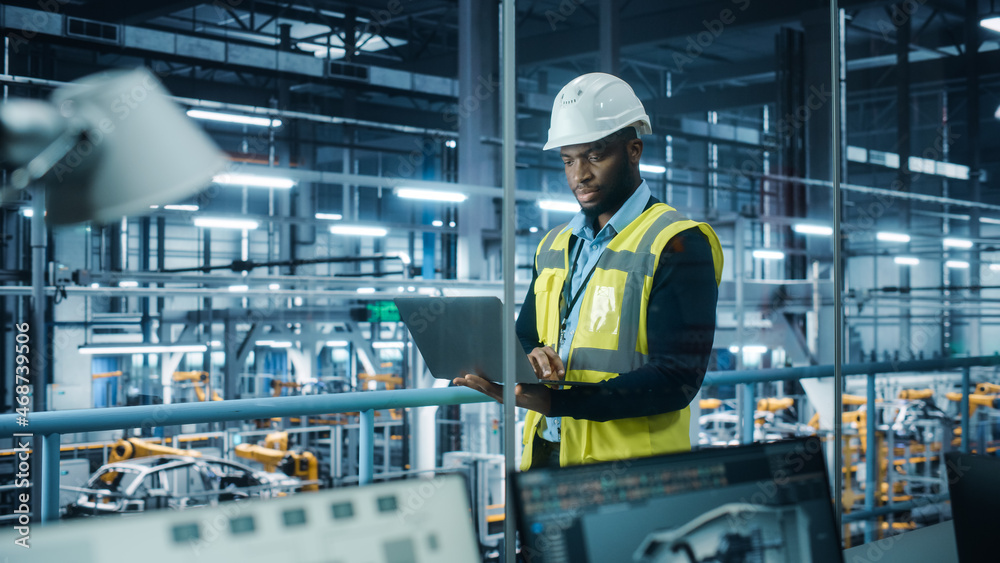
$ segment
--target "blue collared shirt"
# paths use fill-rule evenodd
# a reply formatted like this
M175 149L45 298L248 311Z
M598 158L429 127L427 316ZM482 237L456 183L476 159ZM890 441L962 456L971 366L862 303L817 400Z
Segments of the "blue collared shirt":
M616 235L640 216L644 210L652 194L644 179L638 188L610 219L599 232L594 233L593 222L580 211L567 224L577 238L573 248L569 249L571 259L580 251L575 263L571 263L570 295L576 296L588 275L595 267L600 257ZM566 320L566 327L562 332L562 337L557 351L567 369L570 345L579 320L582 297L575 300ZM553 442L560 442L560 431L561 419L557 417L546 417L546 428L542 434L543 439Z

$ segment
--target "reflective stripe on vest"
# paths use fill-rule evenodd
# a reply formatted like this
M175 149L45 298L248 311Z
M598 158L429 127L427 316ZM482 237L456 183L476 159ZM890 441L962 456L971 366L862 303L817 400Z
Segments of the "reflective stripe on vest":
M721 278L722 252L717 236L707 224L691 221L669 206L658 202L616 235L600 257L581 302L580 319L571 344L566 381L602 381L635 369L646 363L648 350L645 327L645 308L660 255L667 242L678 233L691 228L699 228L711 243L717 283ZM685 410L645 417L599 422L563 417L560 465L568 465L679 451L690 449L689 432L690 410ZM569 244L571 232L564 224L548 232L538 247L535 264L537 275L535 283L536 322L540 342L555 348L557 338L563 286L569 274ZM542 417L534 411L528 413L523 440L522 470L530 466L533 441Z

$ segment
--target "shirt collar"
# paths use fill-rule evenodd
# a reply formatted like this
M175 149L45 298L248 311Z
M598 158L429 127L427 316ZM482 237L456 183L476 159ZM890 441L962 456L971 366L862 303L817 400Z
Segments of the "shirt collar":
M641 184L623 205L610 219L600 233L594 233L591 221L580 211L570 221L567 226L571 229L574 235L588 241L592 241L606 231L610 236L614 236L641 215L651 195L651 191L646 181L642 180Z

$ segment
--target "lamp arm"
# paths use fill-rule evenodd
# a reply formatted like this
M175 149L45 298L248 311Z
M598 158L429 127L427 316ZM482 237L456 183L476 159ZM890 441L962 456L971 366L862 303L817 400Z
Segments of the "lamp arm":
M62 133L50 144L24 166L14 171L11 176L11 183L14 189L23 189L41 178L47 173L61 160L65 157L85 138L86 130L72 127Z

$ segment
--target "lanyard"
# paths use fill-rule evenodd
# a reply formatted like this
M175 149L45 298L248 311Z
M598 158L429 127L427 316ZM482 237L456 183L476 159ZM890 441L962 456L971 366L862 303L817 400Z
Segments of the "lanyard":
M583 246L588 242L578 237L577 240L577 249L573 261L570 265L568 275L564 283L563 292L563 308L561 316L560 331L560 345L562 338L562 333L566 328L569 316L580 297L585 291L591 277L596 269L596 261L578 288L574 295L572 292L572 284L573 272L576 268Z

